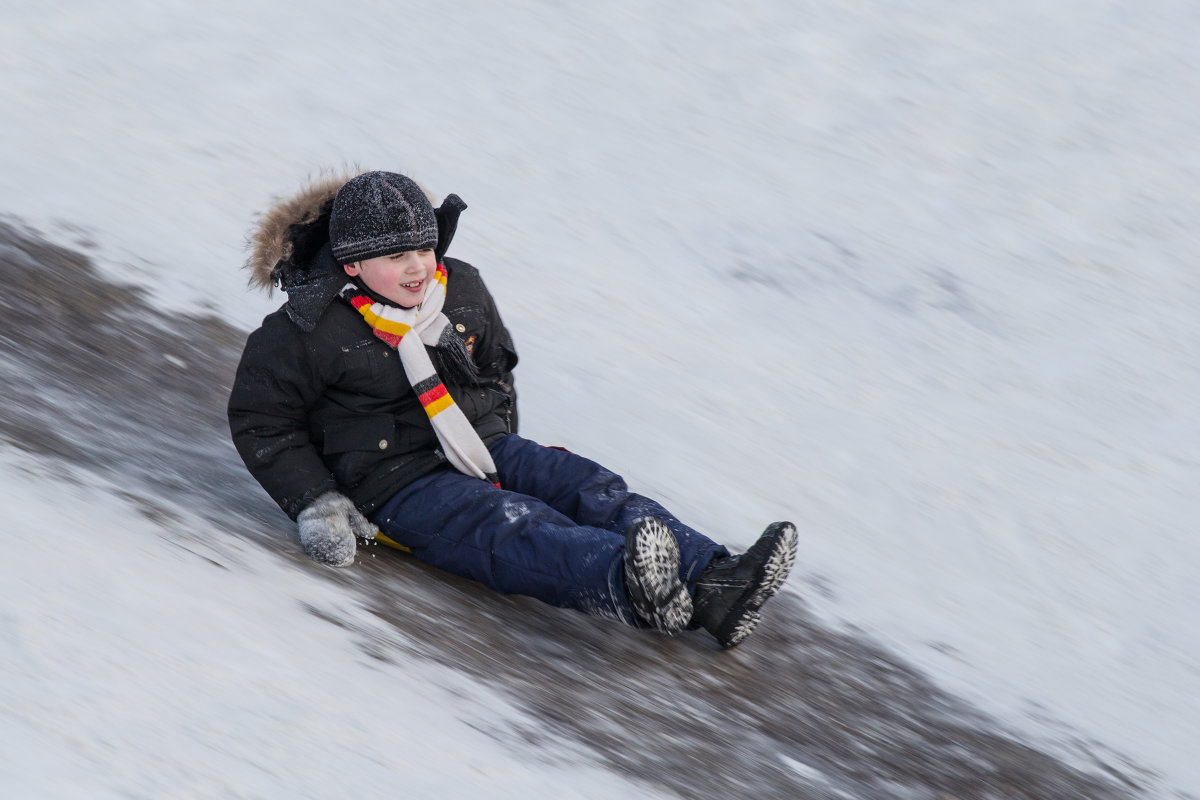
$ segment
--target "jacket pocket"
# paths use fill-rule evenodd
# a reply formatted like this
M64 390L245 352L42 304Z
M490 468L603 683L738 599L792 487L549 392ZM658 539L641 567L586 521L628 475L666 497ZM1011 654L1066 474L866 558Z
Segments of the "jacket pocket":
M352 419L329 424L324 430L323 454L330 455L359 451L384 452L396 446L396 429L392 415L363 415Z
M342 381L351 386L364 386L369 385L380 379L384 372L382 360L396 354L378 338L372 337L340 347L340 361L342 368Z

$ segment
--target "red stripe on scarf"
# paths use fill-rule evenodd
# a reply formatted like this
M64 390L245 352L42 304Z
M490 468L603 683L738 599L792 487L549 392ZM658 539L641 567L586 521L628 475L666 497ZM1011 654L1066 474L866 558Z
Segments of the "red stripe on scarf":
M390 346L394 348L398 347L401 341L402 337L378 329L372 328L373 331L376 336Z
M437 386L424 393L419 396L419 400L423 406L427 406L447 395L447 391L443 383L439 383Z

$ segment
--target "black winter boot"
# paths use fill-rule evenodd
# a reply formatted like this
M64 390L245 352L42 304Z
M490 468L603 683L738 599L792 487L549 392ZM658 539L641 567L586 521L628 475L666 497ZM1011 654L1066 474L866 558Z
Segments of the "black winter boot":
M658 631L671 635L677 634L687 626L692 617L692 598L679 577L680 555L675 535L661 521L651 518L644 518L631 523L625 535L624 572L627 592L632 606L639 618Z
M731 648L741 643L754 629L760 619L759 608L780 589L793 565L797 547L797 529L789 522L777 522L768 526L757 542L744 554L715 558L702 572L695 586L693 622L713 634L723 648Z

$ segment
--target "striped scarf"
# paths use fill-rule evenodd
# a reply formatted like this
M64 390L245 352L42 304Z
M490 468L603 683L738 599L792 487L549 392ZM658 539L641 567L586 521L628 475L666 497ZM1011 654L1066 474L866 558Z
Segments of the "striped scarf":
M410 309L395 307L371 300L355 283L347 283L338 294L360 313L379 339L396 348L407 377L432 424L435 433L448 460L461 472L500 486L495 465L485 445L447 390L430 357L427 346L462 357L470 358L442 312L446 294L447 274L444 265L439 264L421 305Z

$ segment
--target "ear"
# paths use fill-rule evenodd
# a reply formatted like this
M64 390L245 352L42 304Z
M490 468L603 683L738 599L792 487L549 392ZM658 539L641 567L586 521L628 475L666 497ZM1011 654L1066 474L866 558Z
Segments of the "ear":
M360 270L358 262L343 265L343 268L347 275L352 277L356 277L360 274Z

